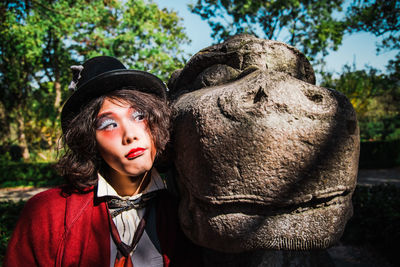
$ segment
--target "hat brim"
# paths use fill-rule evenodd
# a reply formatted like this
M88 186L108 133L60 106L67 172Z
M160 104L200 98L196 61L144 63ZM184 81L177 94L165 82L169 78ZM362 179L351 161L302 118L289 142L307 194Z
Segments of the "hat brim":
M121 69L104 73L88 81L84 84L68 98L63 107L61 115L61 125L64 133L69 123L80 111L83 106L93 99L126 86L131 86L136 90L147 93L153 94L166 101L166 88L163 82L159 78L152 74L142 71Z

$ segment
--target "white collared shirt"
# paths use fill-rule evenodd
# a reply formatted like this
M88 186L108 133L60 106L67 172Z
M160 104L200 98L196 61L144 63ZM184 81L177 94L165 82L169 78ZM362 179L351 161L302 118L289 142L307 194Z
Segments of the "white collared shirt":
M131 200L135 200L141 197L143 194L159 190L165 189L166 187L162 179L157 171L153 167L151 174L151 179L149 183L145 189L140 193L133 196L127 196L123 197L119 195L115 190L106 180L102 175L98 174L98 180L97 197L103 197L110 196L125 200L127 199ZM121 240L126 244L130 245L132 242L134 234L141 219L144 215L145 208L137 209L132 209L125 211L113 218L114 223L119 233Z

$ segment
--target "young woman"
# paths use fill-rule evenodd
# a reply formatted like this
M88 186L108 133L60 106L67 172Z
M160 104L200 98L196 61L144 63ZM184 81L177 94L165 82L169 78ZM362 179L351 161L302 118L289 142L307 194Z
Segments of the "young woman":
M199 250L185 238L180 229L177 217L176 200L166 191L166 185L152 164L165 147L169 138L169 121L170 111L166 102L166 89L163 83L152 74L135 70L128 70L117 59L110 57L97 57L89 60L80 66L72 66L74 77L70 87L74 92L64 105L61 116L65 153L58 163L58 167L68 182L67 186L48 190L37 195L28 201L20 217L8 246L4 266L200 266Z

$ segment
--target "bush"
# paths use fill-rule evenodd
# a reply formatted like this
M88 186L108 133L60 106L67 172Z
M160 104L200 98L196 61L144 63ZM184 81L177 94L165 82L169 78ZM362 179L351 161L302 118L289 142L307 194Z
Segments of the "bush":
M5 163L4 160L0 166L0 188L6 187L25 186L33 186L37 187L46 186L53 186L58 185L63 183L63 178L57 174L51 163L33 163L13 162L9 162Z
M389 116L385 117L367 118L359 120L360 134L361 141L388 141L393 140L400 139L400 116L396 115L391 117Z
M9 201L10 202L0 202L0 263L2 263L6 250L8 242L10 238L16 222L23 207L25 203L24 201L16 202L17 203Z
M354 245L368 244L375 248L390 261L395 265L400 266L400 261L398 257L398 240L400 240L400 188L393 185L380 185L372 187L358 185L353 196L354 215L349 221L344 232L342 239L343 243L356 244Z
M399 140L385 141L361 142L360 155L359 164L359 168L389 168L394 167L400 165L400 139Z

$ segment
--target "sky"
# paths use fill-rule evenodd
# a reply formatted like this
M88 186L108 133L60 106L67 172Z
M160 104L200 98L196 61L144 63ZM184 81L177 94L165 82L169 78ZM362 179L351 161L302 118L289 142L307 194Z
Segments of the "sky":
M353 65L354 62L357 69L363 69L367 65L372 66L380 70L384 71L389 59L393 59L396 53L393 51L384 53L376 54L376 43L380 40L373 35L368 33L356 33L358 34L346 35L343 39L342 44L337 51L330 51L328 56L324 57L327 64L325 70L335 74L340 73L345 64ZM161 9L165 7L169 10L173 10L177 12L179 16L183 18L183 24L186 29L186 32L188 36L192 41L190 45L186 45L182 47L186 52L193 55L200 50L214 43L214 41L211 37L211 29L206 21L202 20L199 15L193 14L190 12L187 6L190 3L195 3L195 0L154 0Z

